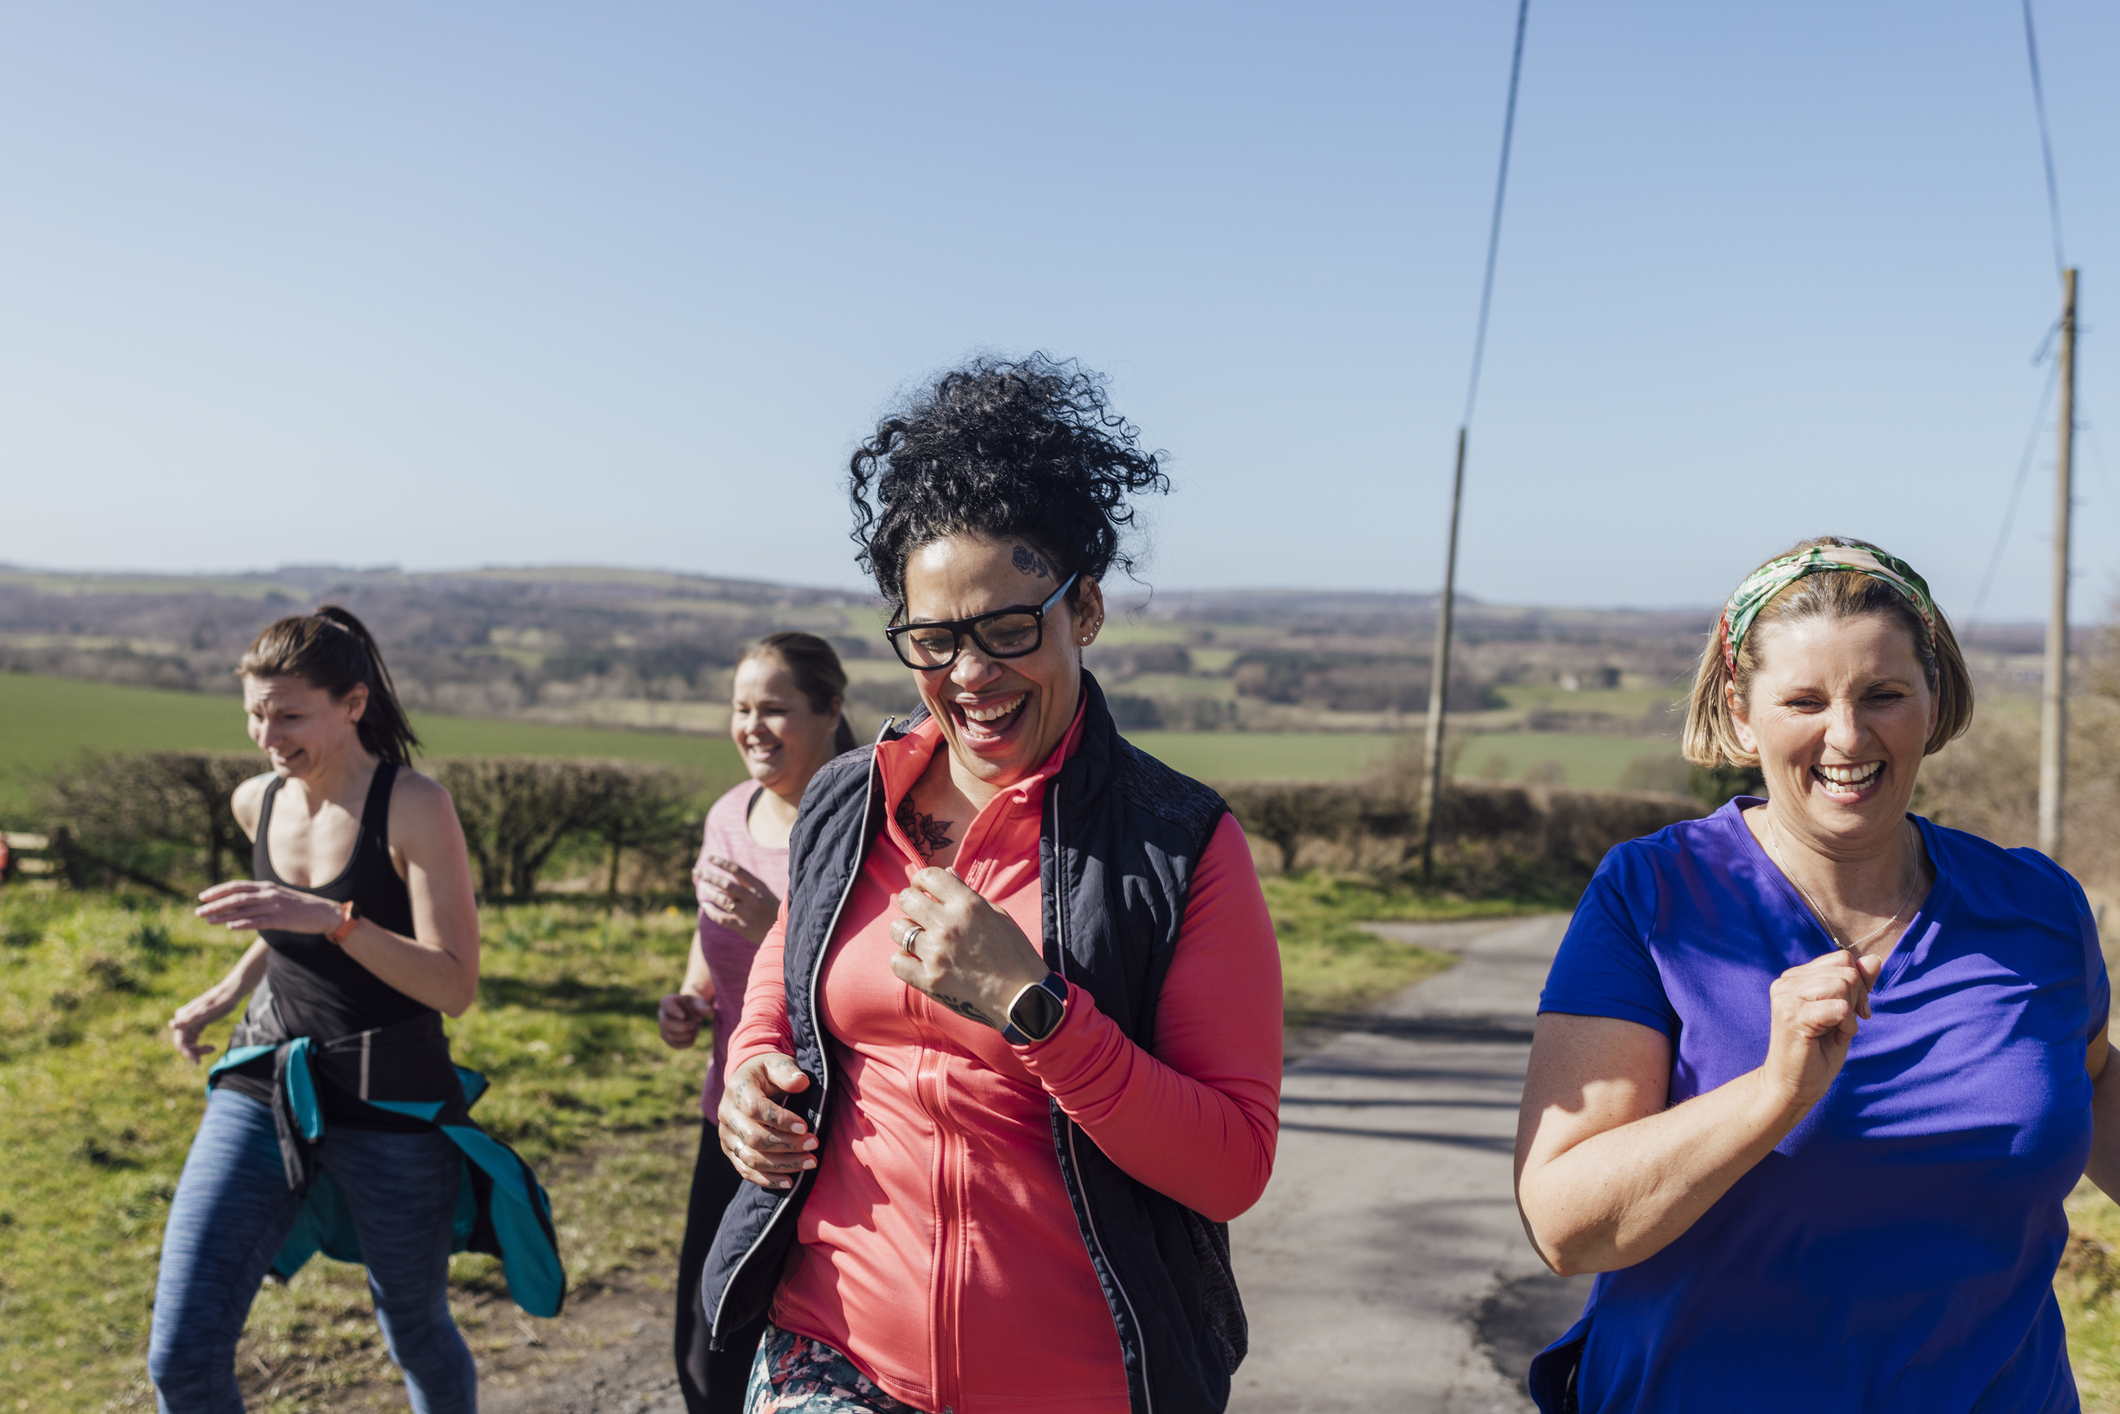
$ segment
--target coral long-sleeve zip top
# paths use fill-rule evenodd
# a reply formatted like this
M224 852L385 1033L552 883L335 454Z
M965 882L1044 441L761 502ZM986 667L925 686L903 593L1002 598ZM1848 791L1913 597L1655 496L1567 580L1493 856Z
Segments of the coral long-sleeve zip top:
M924 1411L1093 1411L1123 1414L1130 1407L1118 1336L1062 1183L1048 1111L1053 1101L1130 1176L1217 1221L1228 1221L1256 1202L1268 1180L1277 1136L1282 1037L1279 951L1246 840L1234 819L1225 815L1197 865L1178 944L1159 999L1153 1054L1136 1046L1081 988L1072 988L1062 1023L1042 1042L1019 1048L901 983L890 971L895 895L925 863L894 822L896 808L941 748L939 725L932 718L877 752L887 809L826 953L819 1004L841 1088L798 1230L800 1256L773 1301L774 1324L836 1347L891 1395ZM953 868L1036 940L1041 936L1039 837L1045 785L1074 750L1083 725L1080 711L1070 732L1038 773L996 795L968 826ZM783 977L785 911L755 960L729 1065L792 1048Z

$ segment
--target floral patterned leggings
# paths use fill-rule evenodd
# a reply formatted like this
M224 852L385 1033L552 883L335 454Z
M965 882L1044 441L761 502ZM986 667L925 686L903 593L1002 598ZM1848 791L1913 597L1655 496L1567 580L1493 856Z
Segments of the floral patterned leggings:
M862 1374L846 1356L826 1344L768 1325L760 1344L745 1397L745 1414L920 1414L913 1407L893 1398Z

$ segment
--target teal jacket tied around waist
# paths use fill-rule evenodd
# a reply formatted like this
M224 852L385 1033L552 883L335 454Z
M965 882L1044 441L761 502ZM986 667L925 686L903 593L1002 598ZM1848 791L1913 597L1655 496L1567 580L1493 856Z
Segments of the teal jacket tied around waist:
M317 1168L311 1149L326 1133L319 1081L365 1106L436 1127L458 1147L463 1160L451 1251L478 1251L499 1257L511 1297L528 1315L556 1317L564 1303L565 1281L547 1195L528 1164L510 1148L485 1133L468 1115L471 1107L489 1086L483 1075L452 1063L439 1017L431 1012L401 1023L327 1041L282 1035L268 994L262 988L232 1036L229 1053L208 1073L209 1090L227 1072L242 1068L255 1075L271 1067L273 1113L290 1190L306 1196L305 1206L271 1266L273 1275L289 1280L316 1252L356 1265L363 1261L350 1211L327 1169Z

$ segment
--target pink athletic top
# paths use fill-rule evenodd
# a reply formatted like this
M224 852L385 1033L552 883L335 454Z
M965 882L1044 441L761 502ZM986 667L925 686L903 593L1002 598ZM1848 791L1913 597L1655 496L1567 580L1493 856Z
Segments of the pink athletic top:
M893 822L894 807L928 766L941 738L933 719L879 750L887 823L871 848L828 949L819 999L839 1087L816 1182L798 1223L800 1253L771 1308L775 1325L832 1345L894 1397L925 1410L1123 1414L1129 1407L1119 1342L1062 1183L1047 1111L1052 1099L1128 1174L1219 1222L1243 1213L1264 1191L1275 1151L1282 1053L1280 964L1273 929L1245 839L1234 819L1225 816L1197 866L1179 943L1159 1000L1154 1053L1143 1052L1077 988L1059 1026L1044 1042L1014 1049L994 1030L953 1014L897 980L889 970L895 894L924 863ZM1043 790L1078 740L1078 722L1042 770L994 798L966 829L953 868L1036 939L1042 929L1038 851ZM791 1048L783 979L784 914L759 951L730 1062Z
M736 1030L742 1014L747 981L758 947L739 933L712 921L702 908L698 921L699 943L716 993L712 1005L712 1056L703 1087L701 1112L711 1122L715 1116L723 1090L729 1039ZM763 787L748 779L729 790L711 806L704 825L701 863L711 854L734 860L786 901L789 850L760 845L747 828L748 811Z

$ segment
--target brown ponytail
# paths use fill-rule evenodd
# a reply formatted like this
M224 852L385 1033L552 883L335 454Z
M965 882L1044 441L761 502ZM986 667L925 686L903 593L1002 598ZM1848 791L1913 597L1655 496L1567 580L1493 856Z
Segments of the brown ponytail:
M410 767L412 751L421 745L394 690L394 684L371 633L353 613L337 605L323 605L315 614L278 619L258 634L239 662L237 676L297 677L341 700L359 684L368 687L368 702L356 727L362 747L380 760Z

